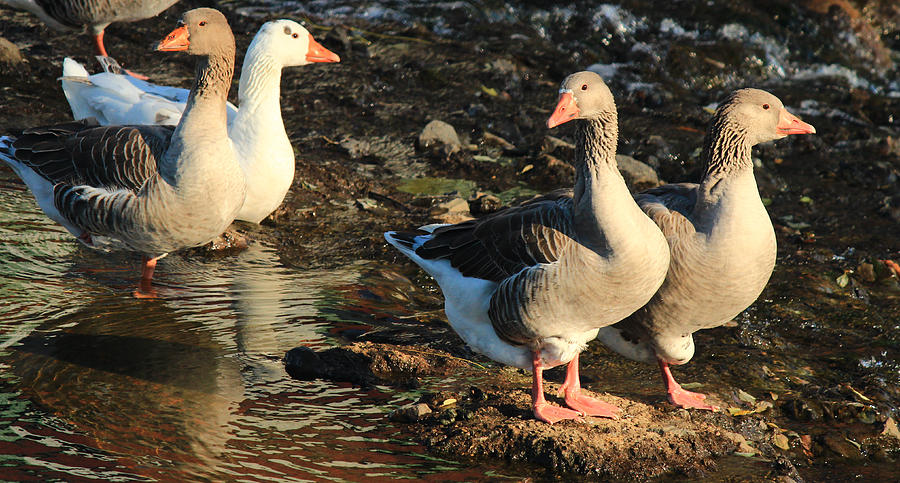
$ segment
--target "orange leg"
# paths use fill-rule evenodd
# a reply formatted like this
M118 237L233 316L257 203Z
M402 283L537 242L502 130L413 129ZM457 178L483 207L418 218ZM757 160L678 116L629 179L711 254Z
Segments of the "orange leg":
M563 384L559 389L558 396L565 398L566 405L570 408L587 415L594 416L612 418L616 419L620 409L613 405L582 394L581 393L579 370L579 355L577 355L568 363L566 379Z
M539 420L552 424L559 421L567 419L580 419L582 413L568 409L552 405L546 402L543 392L542 373L542 364L539 350L533 353L533 354L532 368L533 368L532 406L535 417Z
M105 31L102 31L98 34L94 35L95 45L97 49L99 55L107 57L109 56L105 48L103 40L104 35Z
M152 278L156 264L159 258L150 258L146 256L143 256L141 280L139 287L133 294L135 298L155 298L156 294L151 284Z
M94 36L95 44L98 54L104 57L109 57L104 45L103 39L104 37L105 31L102 31ZM144 80L148 80L149 77L131 71L127 69L123 69L125 73L129 75L138 79Z
M668 395L668 400L674 405L681 408L691 408L716 411L718 407L707 404L703 401L707 398L706 394L691 392L683 389L674 379L670 371L668 363L658 359L659 364Z

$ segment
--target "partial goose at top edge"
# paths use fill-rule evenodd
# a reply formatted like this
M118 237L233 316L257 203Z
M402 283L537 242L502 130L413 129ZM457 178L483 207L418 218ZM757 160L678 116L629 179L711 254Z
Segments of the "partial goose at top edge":
M15 8L31 12L53 29L62 31L76 29L86 26L90 29L98 55L108 57L103 40L106 26L114 22L132 22L154 17L179 0L4 0L0 2ZM146 77L128 72L131 75L135 75L141 79Z
M615 323L645 304L662 283L668 266L668 246L658 227L638 208L618 170L615 157L618 134L617 110L611 93L599 75L581 71L563 80L557 107L547 123L550 128L577 118L575 190L560 190L490 216L453 225L431 225L418 232L387 232L384 238L435 278L444 294L447 319L459 336L475 351L501 363L533 371L532 410L537 419L550 423L585 415L616 417L619 408L581 394L579 376L579 354L600 328ZM544 399L542 369L568 363L567 377L560 390L568 408L551 405Z

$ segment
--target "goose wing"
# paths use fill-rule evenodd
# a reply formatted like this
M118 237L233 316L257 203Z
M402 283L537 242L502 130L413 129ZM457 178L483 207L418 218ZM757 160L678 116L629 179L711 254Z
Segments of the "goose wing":
M167 126L99 126L94 118L80 121L29 129L22 132L13 144L17 159L53 184L84 185L103 189L137 191L149 179L157 173L157 161L166 152L173 129Z
M572 242L572 200L570 191L558 191L535 199L520 205L480 219L440 227L434 230L430 239L416 250L416 254L427 259L448 259L453 267L466 276L499 282L528 267L556 261L566 246Z
M696 204L698 185L693 183L672 183L647 190L635 195L635 200L641 209L656 223L667 238L676 237L682 238L686 235L696 232L695 227L689 218Z

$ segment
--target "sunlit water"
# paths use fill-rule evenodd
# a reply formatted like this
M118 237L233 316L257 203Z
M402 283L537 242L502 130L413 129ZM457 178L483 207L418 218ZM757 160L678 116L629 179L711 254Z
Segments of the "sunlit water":
M125 256L102 256L77 246L66 232L45 218L8 169L0 171L0 413L0 478L5 480L86 478L111 481L208 479L357 481L378 477L385 479L419 477L440 471L442 479L468 479L491 468L475 468L432 458L389 423L385 414L412 396L383 388L363 390L348 384L296 381L287 377L280 359L286 351L299 345L321 347L334 344L328 333L365 323L373 302L361 299L360 274L374 269L372 264L356 263L337 270L306 273L283 266L272 249L256 245L235 256L213 259L172 255L159 263L156 300L136 300L132 295L139 268L136 259Z

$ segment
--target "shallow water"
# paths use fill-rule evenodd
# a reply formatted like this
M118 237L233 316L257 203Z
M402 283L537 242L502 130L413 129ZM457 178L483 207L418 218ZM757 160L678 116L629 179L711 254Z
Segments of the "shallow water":
M343 329L364 327L375 311L403 312L403 308L375 305L358 280L377 265L363 262L336 269L306 273L284 267L272 248L256 245L238 255L214 260L173 255L160 262L156 283L158 299L138 301L131 296L139 269L133 257L100 256L78 247L64 231L43 217L26 191L4 170L0 175L0 307L0 477L12 480L86 477L114 481L208 479L357 481L373 478L413 478L439 472L443 480L467 479L494 470L435 459L407 440L387 421L385 414L414 395L380 388L362 389L346 384L295 381L286 376L280 359L287 350L299 345L328 347Z

